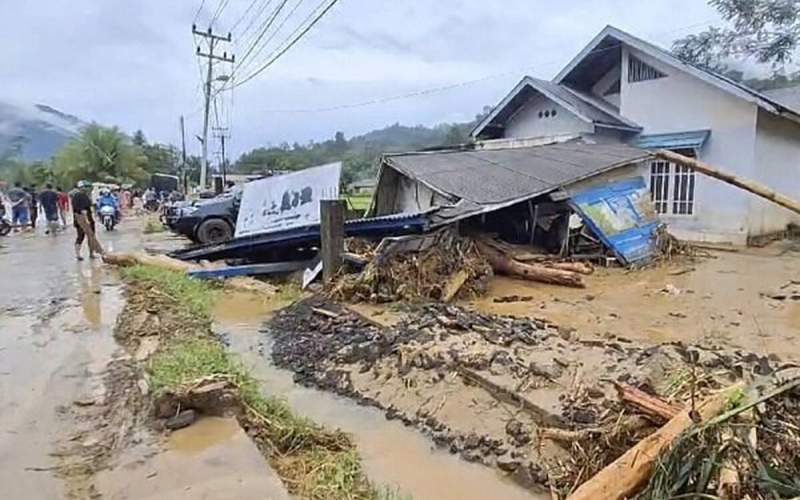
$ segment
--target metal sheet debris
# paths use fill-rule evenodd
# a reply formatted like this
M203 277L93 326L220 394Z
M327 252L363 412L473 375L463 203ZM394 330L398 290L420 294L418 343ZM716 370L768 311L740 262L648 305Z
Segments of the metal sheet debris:
M572 196L570 204L594 233L612 250L621 263L627 265L649 259L655 251L655 232L660 222L655 212L649 192L643 178L639 177L611 183L603 186L581 191Z

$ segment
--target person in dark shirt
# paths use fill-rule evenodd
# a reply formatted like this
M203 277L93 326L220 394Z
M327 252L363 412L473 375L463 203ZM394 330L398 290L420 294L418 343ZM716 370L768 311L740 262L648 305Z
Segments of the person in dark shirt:
M85 218L93 233L95 230L95 223L92 214L92 208L93 204L89 195L92 186L90 182L86 181L79 181L75 190L71 192L71 202L73 213L73 223L77 233L75 244L75 252L77 261L82 261L81 250L82 244L87 235L83 228L79 222L79 218ZM90 260L94 258L94 251L91 242L87 242Z
M39 213L39 207L36 190L36 186L32 184L26 190L30 197L30 222L31 228L35 230L38 217Z
M58 226L59 220L58 195L53 189L52 184L46 184L45 189L38 195L39 202L43 209L47 223L46 234L55 234Z

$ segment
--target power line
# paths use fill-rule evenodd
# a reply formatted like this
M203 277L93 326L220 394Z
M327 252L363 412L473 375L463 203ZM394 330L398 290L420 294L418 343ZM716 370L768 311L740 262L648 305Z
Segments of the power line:
M265 47L267 47L275 37L283 28L286 23L295 13L302 4L304 0L299 0L292 9L271 34L263 43L249 61L240 60L239 65L234 70L235 73L239 68L243 70L248 66L258 57Z
M229 0L220 0L220 4L219 4L218 8L209 23L209 25L213 25L213 24L219 17L222 12L227 6L229 2Z
M281 57L289 50L313 28L338 1L339 0L331 0L329 4L293 39L281 49L276 52L278 53L273 52L274 56L268 59L268 61L254 72L243 79L235 82L230 88L235 88L246 83L254 78L269 67Z
M244 20L247 15L258 2L260 0L253 0L232 26L229 31L235 31L239 24Z
M234 73L241 67L269 29L280 12L289 0L281 0L281 2L261 26L259 35L256 38L239 61L234 69Z
M252 17L249 23L244 29L237 37L240 40L244 40L246 34L254 27L261 17L264 12L269 6L272 2L272 0L262 0L262 4L256 13Z
M205 0L201 0L199 8L197 10L195 15L193 19L193 23L197 23L196 22L204 6L205 2Z
M369 100L324 107L292 109L268 109L264 112L283 113L308 113L327 112L361 107L379 104L410 98L425 96L475 84L514 74L539 66L546 66L560 62L560 60L552 60L547 62L523 67L475 79L414 91L407 93L377 98ZM710 24L716 20L708 20L701 23L697 23L660 33L658 35L665 35ZM592 50L587 56L616 49L623 44L619 43L605 48Z

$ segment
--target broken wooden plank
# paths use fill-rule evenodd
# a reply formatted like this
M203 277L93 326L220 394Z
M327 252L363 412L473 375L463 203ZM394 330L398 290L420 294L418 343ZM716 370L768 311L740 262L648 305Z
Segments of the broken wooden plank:
M329 318L334 319L339 317L339 314L320 307L312 307L311 310L316 314L324 316Z
M656 157L690 168L694 170L742 189L790 210L796 213L800 214L800 202L783 194L779 193L768 187L750 179L740 177L721 170L709 164L696 159L687 157L671 151L664 150L660 150L655 153Z
M621 400L624 402L634 406L646 415L657 418L663 421L668 421L678 415L682 409L681 407L668 403L660 398L646 393L636 388L626 384L614 383L616 389Z
M514 405L524 410L533 417L538 424L559 428L563 428L567 425L562 418L536 405L523 396L511 390L501 386L493 382L475 371L457 364L456 370L467 381L483 389L496 399L501 402Z
M567 500L620 500L631 497L650 476L661 453L666 450L679 435L694 425L688 410L684 410L655 432L642 440L582 485ZM727 406L732 395L741 390L744 385L740 383L729 387L698 405L696 410L702 422L708 421L721 413Z
M494 270L499 273L523 278L528 280L551 284L580 288L586 287L581 275L573 272L550 268L543 265L522 263L515 260L495 247L482 241L475 242L480 251L488 261Z
M546 267L567 271L574 272L580 274L587 275L591 275L594 271L594 267L590 263L584 262L554 262L546 264Z
M450 276L444 288L442 299L443 302L447 303L453 300L470 277L470 273L463 269L461 269Z

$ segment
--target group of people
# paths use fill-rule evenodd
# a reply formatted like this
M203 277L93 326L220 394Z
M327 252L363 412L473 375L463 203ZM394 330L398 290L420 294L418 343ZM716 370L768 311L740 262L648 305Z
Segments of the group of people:
M35 185L25 187L18 182L2 196L0 192L0 218L6 218L5 205L10 206L10 222L14 232L31 230L35 230L38 219L43 215L47 225L45 234L55 234L66 228L68 216L71 207L73 225L76 230L75 253L77 260L83 260L80 249L88 238L89 257L94 258L96 252L102 252L102 248L94 236L95 228L94 211L99 213L102 206L110 206L114 208L115 217L119 220L123 209L129 209L135 205L138 198L141 205L141 197L126 189L112 190L101 185L99 192L93 194L93 184L88 181L79 181L74 189L68 193L58 187L54 188L51 184L46 184L44 189L38 191Z
M6 194L11 208L11 222L15 230L29 226L35 230L40 210L43 212L48 226L46 231L49 233L56 230L60 226L66 226L66 215L69 210L70 202L69 195L59 187L54 189L51 184L46 184L45 189L38 192L35 185L24 187L18 181Z

